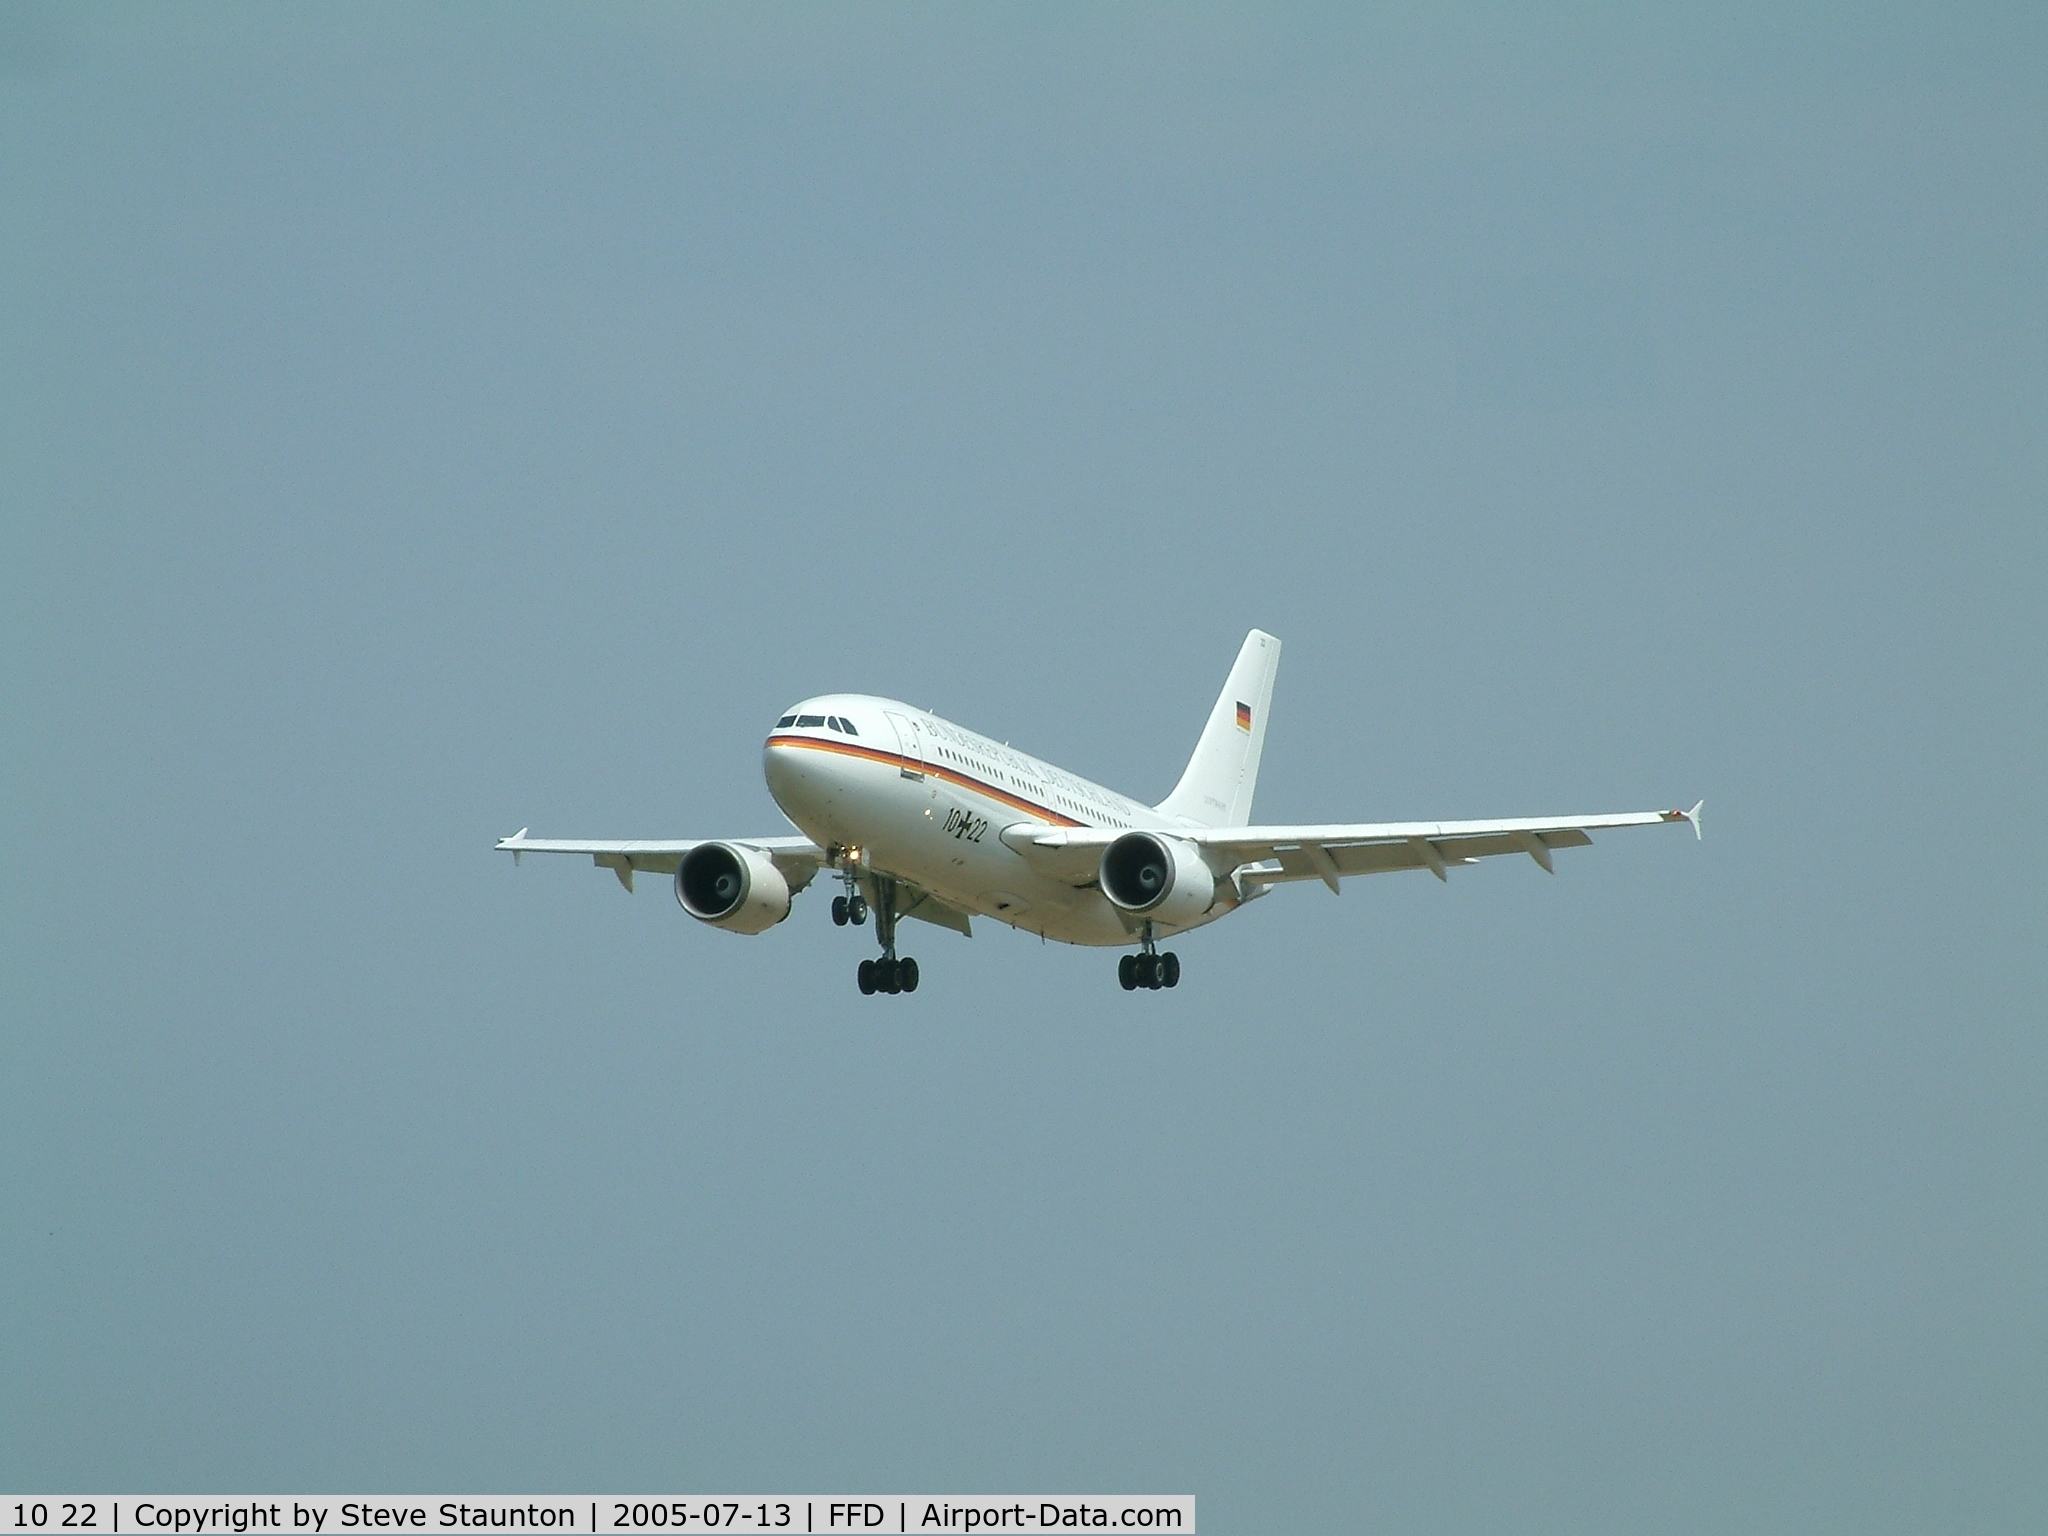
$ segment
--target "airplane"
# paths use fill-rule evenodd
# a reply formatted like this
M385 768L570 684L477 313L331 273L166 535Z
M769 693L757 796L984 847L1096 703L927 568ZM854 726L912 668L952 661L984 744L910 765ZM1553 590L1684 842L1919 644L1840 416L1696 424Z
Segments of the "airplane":
M763 771L770 794L800 835L717 839L586 841L529 838L527 827L494 845L512 853L586 853L631 892L636 871L671 876L677 901L692 918L729 933L758 934L789 917L793 897L825 870L844 888L829 906L834 924L861 926L872 911L881 956L859 962L856 982L863 995L916 992L919 963L898 951L898 921L909 917L968 935L979 916L1067 944L1124 948L1117 977L1124 991L1174 988L1182 976L1179 958L1158 941L1214 922L1287 882L1319 880L1337 894L1345 876L1425 869L1437 878L1489 856L1523 854L1552 874L1554 851L1589 844L1593 831L1685 822L1701 837L1703 800L1688 810L1472 821L1256 826L1250 816L1282 642L1255 628L1247 636L1176 787L1157 805L1144 804L897 699L842 692L807 698L778 717L763 746Z

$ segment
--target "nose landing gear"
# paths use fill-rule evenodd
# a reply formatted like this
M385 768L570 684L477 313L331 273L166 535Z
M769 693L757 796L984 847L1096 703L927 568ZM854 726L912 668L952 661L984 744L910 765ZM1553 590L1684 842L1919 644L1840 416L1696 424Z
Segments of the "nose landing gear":
M842 870L847 894L834 897L831 904L831 917L835 926L844 926L850 923L856 926L863 925L868 914L868 903L861 893L856 872L850 867Z
M1177 986L1182 970L1176 954L1170 951L1157 952L1152 923L1148 920L1144 926L1141 953L1121 956L1118 967L1118 981L1123 990L1172 988Z

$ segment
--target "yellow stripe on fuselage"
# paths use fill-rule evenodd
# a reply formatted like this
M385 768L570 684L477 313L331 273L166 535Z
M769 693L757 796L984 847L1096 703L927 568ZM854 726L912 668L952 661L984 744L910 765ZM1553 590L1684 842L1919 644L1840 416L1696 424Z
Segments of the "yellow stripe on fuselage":
M840 755L874 762L933 776L1061 826L1079 828L1089 824L944 765L922 761L901 754L846 742L777 733L770 736L765 745L791 747Z

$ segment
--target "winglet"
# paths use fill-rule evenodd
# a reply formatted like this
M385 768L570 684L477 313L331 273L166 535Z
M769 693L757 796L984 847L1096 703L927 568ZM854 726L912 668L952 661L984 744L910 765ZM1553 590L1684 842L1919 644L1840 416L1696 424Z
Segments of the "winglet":
M513 852L515 867L521 863L521 850L517 845L524 841L529 828L523 827L509 838L502 839L497 846L500 849L507 849Z
M1688 811L1684 813L1686 818L1695 828L1696 840L1703 841L1703 832L1702 813L1704 802L1703 797Z

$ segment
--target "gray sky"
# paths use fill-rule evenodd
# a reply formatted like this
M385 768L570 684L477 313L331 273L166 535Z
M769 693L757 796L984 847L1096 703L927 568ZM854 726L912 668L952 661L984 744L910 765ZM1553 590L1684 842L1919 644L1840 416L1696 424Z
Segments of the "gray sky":
M184 1490L1193 1491L1208 1531L1897 1531L2032 1528L2048 1518L2048 900L2031 846L2047 761L2048 15L2037 7L1714 11L1681 23L1587 10L39 8L0 11L0 794L10 832L0 936L0 1486ZM1708 796L1708 838L1644 831L1533 865L1292 889L1184 942L1178 992L1124 996L1108 953L919 930L916 998L864 1001L852 983L868 935L832 929L815 891L769 936L732 939L579 863L494 856L494 837L775 832L757 749L780 706L826 688L900 695L1140 796L1169 789L1245 629L1283 636L1261 820L1658 809Z

